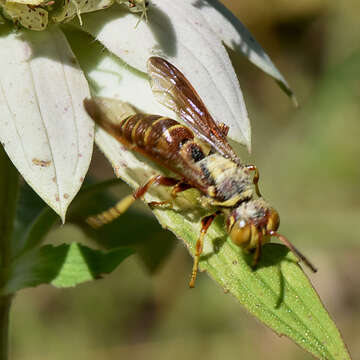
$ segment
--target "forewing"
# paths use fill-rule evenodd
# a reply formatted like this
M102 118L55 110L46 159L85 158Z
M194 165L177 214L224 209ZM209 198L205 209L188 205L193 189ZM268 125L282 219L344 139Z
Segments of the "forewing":
M173 65L164 59L159 57L150 57L147 64L148 68L148 73L151 79L150 84L155 97L161 103L172 110L203 140L209 144L222 155L239 163L239 159L227 141L225 128L216 123L207 110L204 104L192 86L182 73Z

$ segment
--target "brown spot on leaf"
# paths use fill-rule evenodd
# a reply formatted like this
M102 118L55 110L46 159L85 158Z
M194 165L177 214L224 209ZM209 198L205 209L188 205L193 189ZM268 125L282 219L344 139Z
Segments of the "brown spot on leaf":
M33 164L37 166L43 167L47 167L51 164L51 160L43 160L35 158L33 158L32 161Z

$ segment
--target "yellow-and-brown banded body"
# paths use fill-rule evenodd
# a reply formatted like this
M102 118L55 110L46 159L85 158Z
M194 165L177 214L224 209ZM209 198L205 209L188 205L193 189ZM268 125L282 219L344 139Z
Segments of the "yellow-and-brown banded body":
M84 103L86 110L95 121L127 148L137 152L165 167L177 174L188 184L200 190L208 199L203 201L212 206L233 207L244 200L250 200L253 196L253 183L250 171L246 168L216 153L209 154L208 148L199 140L189 128L170 118L157 115L139 114L130 115L117 124L111 123L104 118L104 114L101 110L104 102L108 99L100 98L86 99Z
M159 101L175 112L187 126L183 125L172 119L156 115L136 114L121 117L120 121L110 121L107 111L113 104L108 105L115 100L100 98L94 98L84 101L85 107L91 118L130 150L135 151L156 162L178 175L180 179L169 178L160 175L152 178L134 193L135 199L143 196L148 190L150 185L155 183L167 186L174 186L172 195L193 187L203 193L199 200L201 204L215 210L212 214L203 218L201 230L195 249L195 255L190 287L194 286L205 234L217 214L224 214L227 232L234 243L247 251L255 250L254 265L258 262L262 245L270 240L271 235L278 238L314 271L315 267L283 236L277 233L280 222L278 212L263 199L257 186L259 175L255 165L243 165L225 137L229 129L226 125L216 123L192 86L182 73L173 65L164 59L157 57L151 57L148 62L148 70L151 80L152 91Z
M201 183L197 180L202 177L201 172L197 166L193 166L196 162L205 157L203 147L195 142L193 132L185 126L170 118L157 115L137 114L128 116L120 122L116 124L110 122L105 118L106 114L102 111L104 102L108 99L100 98L84 99L84 104L87 111L94 120L98 124L127 148L139 153L174 172L182 177L187 175L194 178L190 185L198 187L202 191L206 191L207 185Z

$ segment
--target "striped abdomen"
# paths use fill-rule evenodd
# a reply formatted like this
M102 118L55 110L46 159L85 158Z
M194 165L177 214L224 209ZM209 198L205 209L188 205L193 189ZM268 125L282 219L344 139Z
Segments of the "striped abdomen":
M138 114L127 117L120 125L119 130L123 138L127 143L135 145L150 154L155 157L159 157L162 159L171 158L174 153L179 151L184 144L194 139L194 135L192 131L186 127L180 124L176 121L167 117L163 117L158 115L151 115Z
M195 142L194 133L185 126L170 118L157 115L138 114L127 117L118 124L114 124L109 122L98 121L103 128L111 134L129 149L138 152L171 170L187 180L188 183L196 187L200 190L206 192L208 185L201 169L195 164L205 157L204 151L201 146Z

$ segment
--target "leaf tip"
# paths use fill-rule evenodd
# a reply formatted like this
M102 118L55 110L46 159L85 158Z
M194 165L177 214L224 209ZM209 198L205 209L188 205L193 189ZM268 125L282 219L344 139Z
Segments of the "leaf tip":
M299 104L297 98L294 93L291 93L290 98L292 102L294 107L297 108L299 108Z
M65 223L65 215L60 215L61 221L63 226Z
M247 141L246 147L248 151L249 154L251 154L252 149L250 140L248 143Z
M62 225L64 225L66 220L66 214L67 208L63 209L59 209L61 210L58 212L57 212L60 217Z

